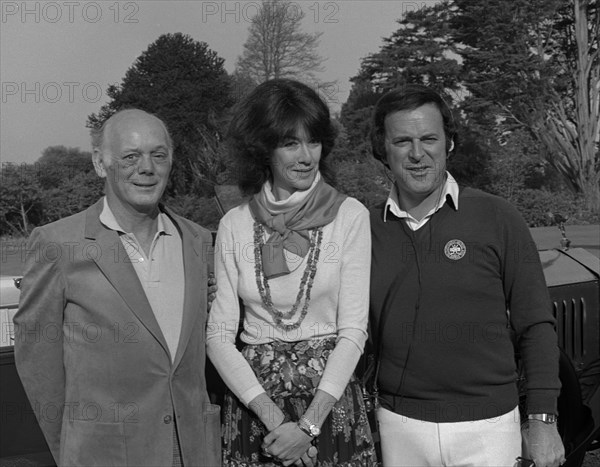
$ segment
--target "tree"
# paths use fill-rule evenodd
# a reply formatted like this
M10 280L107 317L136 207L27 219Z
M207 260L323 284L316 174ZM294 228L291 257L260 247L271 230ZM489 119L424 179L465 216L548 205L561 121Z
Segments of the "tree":
M59 187L62 184L68 179L72 179L80 173L92 173L96 177L92 162L92 156L90 152L82 151L78 148L70 148L60 145L48 147L42 151L42 155L35 163L38 170L40 187L45 190Z
M586 0L512 0L509 9L503 0L444 0L437 5L409 13L379 51L364 59L341 117L350 132L364 133L364 116L369 113L365 107L360 114L360 104L386 90L408 82L428 84L452 97L461 110L456 122L465 122L458 135L467 133L468 148L473 155L489 151L492 158L510 140L510 147L518 154L534 148L536 164L544 164L554 169L543 173L559 173L572 192L582 198L588 210L596 214L600 213L600 8L597 2ZM530 139L511 135L524 129L535 139L532 147ZM477 177L463 162L455 166L460 167L464 176ZM475 184L485 183L485 177L478 177ZM461 153L467 146L459 145L457 153ZM493 173L493 167L487 167L486 172ZM538 179L538 186L546 182ZM478 161L485 164L485 157Z
M409 83L418 83L428 85L443 93L458 89L460 65L451 55L455 50L448 22L454 13L448 0L434 6L407 12L404 19L398 21L400 27L388 38L383 38L384 44L380 51L369 55L362 61L359 75L352 80L359 82L367 80L373 86L373 90L380 92Z
M242 73L238 68L231 76L232 90L232 96L235 103L237 103L244 99L258 84L248 75Z
M294 3L280 0L262 0L258 13L252 18L249 30L249 36L243 47L243 53L236 64L237 72L251 78L257 83L261 83L270 79L292 77L315 81L314 74L322 71L322 64L324 60L316 50L319 44L319 39L322 33L313 34L301 32L301 23L306 14Z
M348 98L346 102L342 105L340 119L346 133L351 148L365 157L370 157L371 150L370 143L371 119L373 108L377 101L381 97L381 93L374 90L368 79L362 77L355 79Z
M342 107L341 118L353 146L359 148L361 153L366 154L370 153L368 138L370 130L370 118L374 104L384 92L407 83L418 83L432 86L451 100L451 96L460 89L459 74L461 65L450 55L455 51L449 28L449 19L453 13L446 1L436 5L407 13L404 18L398 21L399 29L388 38L384 38L384 44L379 51L371 54L362 60L359 73L351 79L353 83L348 100ZM400 3L397 14L403 14Z
M582 195L588 208L593 212L600 213L600 155L598 151L598 135L600 126L599 95L600 91L599 12L597 4L586 0L515 0L507 10L505 2L494 0L475 2L456 0L454 5L460 13L453 18L454 38L466 46L462 50L465 85L471 94L466 106L469 111L484 111L495 118L499 135L506 135L520 128L527 128L542 146L542 153L546 159L562 176L568 187L575 193Z
M52 222L84 210L96 202L103 194L104 180L97 176L96 171L74 171L66 166L65 170L71 170L69 176L64 178L59 185L42 191L43 199L42 205L43 209L42 223Z
M18 164L4 163L0 170L0 176L2 180L0 187L0 234L8 233L20 236L28 236L33 226L37 226L42 214L42 193L38 183L38 176L35 166L31 164Z
M80 211L90 206L102 196L104 182L96 173L93 167L91 152L82 151L78 148L68 148L64 146L50 146L42 151L42 155L34 164L38 176L37 180L42 196L42 209L40 223L52 222Z
M69 148L62 146L51 146L44 150L41 157L34 164L3 164L0 174L2 179L0 187L0 234L10 233L27 237L33 228L79 212L90 206L102 196L104 181L96 175L91 162L91 153L81 151L77 148Z
M99 113L88 116L88 127L97 127L119 109L134 107L156 114L166 122L174 143L175 158L168 192L172 195L194 192L201 195L211 193L221 166L217 160L206 161L215 155L211 145L220 144L224 115L232 103L230 79L223 66L224 60L208 47L206 43L193 40L188 34L177 33L162 35L141 54L127 71L121 83L108 86L107 94L112 100L101 108ZM197 173L204 175L201 179L196 178ZM205 171L210 167L214 172Z
M576 193L582 193L589 209L596 213L600 213L600 42L600 6L587 0L573 0L573 21L565 24L565 34L560 37L564 42L563 53L560 58L567 66L567 70L571 70L566 100L555 95L546 117L542 117L538 133L548 152L548 160L563 176L571 189Z

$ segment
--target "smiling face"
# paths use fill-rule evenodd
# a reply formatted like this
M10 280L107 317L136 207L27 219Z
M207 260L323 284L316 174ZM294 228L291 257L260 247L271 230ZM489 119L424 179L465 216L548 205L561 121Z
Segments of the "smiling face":
M442 116L438 108L433 104L426 104L412 110L405 110L392 113L385 118L385 150L388 164L394 175L403 207L408 208L417 206L423 203L431 196L437 196L437 190L445 182L446 160L446 141Z
M285 138L278 147L274 149L270 164L272 176L273 193L276 199L281 200L285 199L295 192L309 189L313 182L319 169L319 163L321 156L322 146L321 142L312 140L305 130L301 129L297 132L296 136Z
M149 214L155 211L167 184L172 162L172 156L166 129L160 120L150 114L137 110L131 110L115 115L113 121L109 121L106 128L102 147L94 150L94 164L98 175L106 179L106 194L109 205L116 215L136 212Z

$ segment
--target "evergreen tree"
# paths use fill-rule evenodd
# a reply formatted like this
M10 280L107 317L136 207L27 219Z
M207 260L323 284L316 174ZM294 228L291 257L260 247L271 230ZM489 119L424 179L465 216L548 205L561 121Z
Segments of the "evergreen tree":
M386 90L408 83L422 83L434 87L459 108L459 115L455 115L464 144L460 142L450 163L477 187L494 177L490 159L509 142L512 151L527 153L536 158L534 165L545 165L544 174L560 174L566 186L582 198L589 212L600 213L600 12L598 3L587 0L512 0L509 8L504 0L445 0L434 6L407 13L398 30L385 40L381 50L365 58L356 77L349 98L342 111L342 119L349 133L365 134L366 117L375 98ZM480 158L471 162L487 172L483 178L468 168L468 160L459 160L467 152ZM530 139L512 134L523 130L529 132ZM538 187L546 184L538 176Z
M597 3L586 0L514 0L509 9L502 0L472 2L465 0L454 0L458 13L452 23L455 40L466 46L459 50L464 59L463 68L464 83L470 94L464 107L471 114L487 115L492 120L501 141L518 129L527 129L540 145L540 152L573 192L582 196L588 209L596 213L600 213L600 154L598 148L598 138L600 127L600 40L599 11Z
M384 38L384 44L379 52L373 53L362 61L360 73L356 80L370 82L374 91L385 91L409 83L418 83L428 85L443 93L458 89L460 67L456 59L455 49L449 25L454 13L450 6L450 2L446 0L434 6L407 12L404 19L398 21L400 27L388 38Z
M174 163L168 190L169 194L183 194L191 192L198 194L210 194L219 174L224 168L220 162L214 149L220 145L224 115L232 103L230 79L223 67L224 60L208 47L206 43L193 40L188 34L176 33L162 35L141 54L127 71L121 83L108 86L107 95L112 99L99 112L88 117L88 127L97 127L119 109L135 107L155 114L166 122L174 143Z

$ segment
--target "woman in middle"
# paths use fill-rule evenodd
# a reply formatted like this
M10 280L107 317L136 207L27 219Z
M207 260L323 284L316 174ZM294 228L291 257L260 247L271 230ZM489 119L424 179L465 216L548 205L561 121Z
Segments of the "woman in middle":
M367 337L368 302L371 246L368 210L356 200L343 195L325 182L323 161L332 149L336 133L326 105L312 89L296 81L279 79L261 84L240 103L231 122L228 136L231 153L237 164L239 186L251 199L227 213L221 220L215 246L215 263L218 291L208 319L207 335L208 355L230 390L225 399L223 418L223 464L229 466L273 465L368 466L377 464L359 383L353 373ZM236 346L240 317L240 298L242 303L240 345Z

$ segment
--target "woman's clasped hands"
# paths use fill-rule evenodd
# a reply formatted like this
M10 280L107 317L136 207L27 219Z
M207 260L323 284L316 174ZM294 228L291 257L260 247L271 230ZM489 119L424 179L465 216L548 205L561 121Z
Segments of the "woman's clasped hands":
M317 448L311 444L313 438L302 430L296 422L285 422L270 432L265 436L262 446L263 454L280 462L285 466L295 465L299 467L312 467L316 466Z

